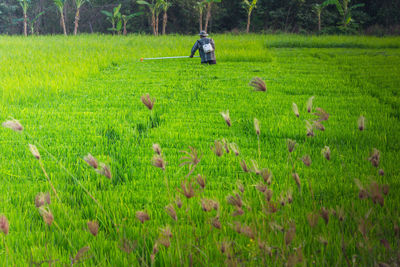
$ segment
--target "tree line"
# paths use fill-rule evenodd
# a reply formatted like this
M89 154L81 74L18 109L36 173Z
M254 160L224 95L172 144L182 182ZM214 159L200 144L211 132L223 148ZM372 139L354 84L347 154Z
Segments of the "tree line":
M190 34L203 30L210 32L262 32L266 33L281 32L297 33L344 34L367 33L379 35L388 34L400 34L400 0L246 0L0 0L0 34L22 34L26 35L51 34L105 33L119 34L136 33L151 33L155 35L171 33Z

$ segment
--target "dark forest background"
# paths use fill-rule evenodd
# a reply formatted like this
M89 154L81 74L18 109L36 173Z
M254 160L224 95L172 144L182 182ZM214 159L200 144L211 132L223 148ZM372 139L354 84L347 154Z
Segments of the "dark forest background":
M400 34L400 0L354 0L349 4L354 5L362 3L365 5L353 10L351 16L352 20L346 28L341 26L342 17L335 5L326 6L321 13L321 31L318 31L318 18L313 8L315 4L321 4L325 1L315 0L258 0L257 7L253 12L251 18L250 32L276 33L283 32L307 34L311 33L332 34L371 34L375 35ZM148 7L137 3L136 0L91 0L82 5L80 12L79 33L110 33L111 24L102 10L112 12L113 8L121 4L120 14L128 15L140 11L144 11L142 15L132 18L127 24L127 33L152 33L151 18ZM218 33L229 32L236 33L245 32L247 21L247 12L244 6L243 0L223 0L219 3L214 3L212 7L210 23L208 27L208 32ZM172 4L168 11L168 22L165 33L191 34L199 32L199 12L195 4L200 0L168 0ZM28 19L32 21L37 15L44 11L42 15L34 21L34 34L59 34L63 32L60 22L60 14L53 0L30 0L27 15ZM0 0L0 34L23 34L23 10L18 0ZM76 7L74 0L66 0L64 8L65 21L68 34L72 34L74 30L74 22ZM160 13L160 29L162 24L163 13Z

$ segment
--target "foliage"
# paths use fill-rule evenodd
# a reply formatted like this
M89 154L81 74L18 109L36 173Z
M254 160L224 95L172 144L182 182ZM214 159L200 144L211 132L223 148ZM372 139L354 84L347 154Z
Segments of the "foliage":
M336 6L337 9L342 18L342 26L346 28L352 21L352 10L354 10L361 7L364 7L364 3L357 4L353 5L349 5L351 4L351 0L326 0L323 4L329 5L331 4Z
M122 28L122 16L120 12L121 6L123 5L119 4L118 6L114 7L112 12L111 12L104 10L101 11L103 14L107 16L107 20L112 24L112 28L108 28L108 30L113 32L114 33L120 33Z
M348 4L348 8L358 7L351 9L346 21L337 8L336 3L324 8L321 20L321 33L341 33L346 32L359 33L371 29L381 29L381 34L398 32L396 25L400 25L400 10L398 6L399 0L389 1L353 0ZM313 8L323 4L324 0L258 0L257 9L253 9L251 17L251 30L257 32L276 32L313 33L317 31L318 18ZM138 2L127 0L91 0L91 5L83 5L80 11L79 32L109 32L110 22L100 15L102 10L109 10L121 3L125 13L130 14L147 9L150 13L150 21L144 17L135 17L129 22L136 33L153 33L151 17L151 12L146 4L140 4L143 0ZM173 5L168 10L168 26L169 32L180 33L197 33L199 29L199 10L195 3L200 3L205 16L207 11L203 5L207 5L207 1L191 0L154 0L145 2L151 5L163 2ZM210 32L221 32L232 31L236 33L245 31L248 18L247 10L243 8L244 0L230 0L221 2L212 6L212 23L208 26ZM28 11L29 17L33 17L37 14L46 10L45 14L39 18L36 24L38 31L44 34L55 34L62 31L58 26L59 16L52 7L52 0L31 0L31 7ZM20 2L13 0L2 0L0 4L0 33L21 34L21 26L14 24L15 19L21 18L21 11L13 7ZM74 27L72 23L77 11L69 7L64 10L66 21L66 27L68 31L72 31ZM352 21L344 27L343 21L347 23L350 15ZM345 2L340 0L340 7ZM165 6L162 7L160 12L164 11ZM365 6L357 6L362 3Z

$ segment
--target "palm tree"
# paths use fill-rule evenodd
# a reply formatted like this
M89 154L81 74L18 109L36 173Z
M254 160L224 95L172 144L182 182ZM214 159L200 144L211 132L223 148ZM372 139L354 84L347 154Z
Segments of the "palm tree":
M123 21L123 34L126 35L127 35L127 28L126 30L127 22L132 18L143 14L143 12L138 12L128 15L123 15L121 16Z
M254 8L256 8L257 0L252 0L251 2L248 0L243 0L246 8L248 17L247 22L246 33L249 33L251 18L251 14Z
M27 21L28 23L27 11L30 5L31 0L18 0L21 7L22 7L23 11L23 17L24 31L24 35L27 36Z
M198 1L200 2L196 2L196 8L198 9L199 13L199 30L202 31L203 29L203 23L202 25L203 19L203 12L205 5L205 1Z
M77 35L78 26L80 17L80 9L82 5L86 2L89 2L89 0L75 0L75 4L77 9L76 10L74 26L74 35Z
M168 0L162 0L163 17L163 24L162 31L162 35L165 35L166 33L166 29L168 18L167 12L170 6L171 8L172 4L173 3L166 1Z
M207 32L209 21L211 17L211 12L212 4L215 3L219 3L222 1L220 0L205 0L206 5L207 7L207 11L205 25L204 30Z
M53 0L58 9L60 13L60 20L63 30L65 36L67 36L66 25L65 27L64 10L65 1L67 0Z
M155 3L156 9L155 8L156 23L155 21L156 25L156 36L160 35L159 34L159 16L162 10L163 0L156 0L156 5Z
M142 5L146 5L148 7L151 14L151 21L153 33L156 37L156 11L158 7L156 2L153 0L150 1L152 2L148 2L143 0L138 0L137 3Z

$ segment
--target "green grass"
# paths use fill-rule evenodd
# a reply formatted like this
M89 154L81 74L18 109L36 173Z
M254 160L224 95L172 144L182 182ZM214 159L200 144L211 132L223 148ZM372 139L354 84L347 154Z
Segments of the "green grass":
M320 266L345 265L348 259L358 266L373 266L379 262L396 263L400 237L395 235L394 227L399 224L400 98L400 38L344 37L320 37L244 35L214 35L218 65L202 67L198 59L161 60L139 62L140 57L152 57L188 55L196 37L170 36L165 37L133 36L128 37L85 35L75 38L62 36L25 38L2 36L0 40L0 118L2 122L14 117L22 123L24 131L20 133L0 128L0 210L9 220L11 230L0 245L0 262L6 265L25 266L32 262L58 259L57 265L68 264L80 248L89 246L89 259L82 261L84 266L151 266L150 254L163 226L169 225L173 234L170 248L160 246L154 262L155 266L176 266L193 264L197 266L216 266L233 263L251 266L286 264L296 250L302 249L303 264ZM242 158L251 166L251 159L257 160L260 168L269 168L273 174L270 188L273 192L272 202L277 202L289 191L293 191L293 201L272 214L265 212L267 205L263 195L253 187L263 179L254 173L244 173L239 164ZM191 178L199 173L206 177L206 187L202 191L195 183L196 197L187 200L178 190L188 171L187 166L180 167L181 150L189 150L190 145L203 155ZM359 200L355 178L368 185L372 180L391 186L383 207L373 204L371 200ZM315 137L306 137L305 119L315 118L306 112L306 101L314 95L314 107L321 107L331 115L323 132L316 131ZM50 206L56 224L47 227L35 206L34 199L38 192L51 192L52 202ZM319 213L322 206L332 210L343 206L346 218L342 223L332 214L327 225L320 219L317 227L311 228L306 220L309 213ZM286 146L287 138L299 143L290 157L297 159L308 153L313 163L307 168L299 159L293 164L302 181L300 193L293 179ZM237 189L239 180L244 186L244 215L232 218L234 208L225 199ZM215 141L223 138L238 145L241 155L225 154L218 158L210 148ZM112 180L96 173L82 158L89 153L111 167ZM56 189L61 201L56 200L38 162L30 153L28 144L37 144L46 170ZM165 172L152 166L152 143L160 143L167 164ZM284 234L270 226L275 222L287 231L292 220L296 225L296 235L289 246L284 245ZM178 221L173 221L163 209L178 195L182 199L183 207L177 210ZM381 151L380 167L386 172L382 177L367 159L374 147ZM268 92L254 92L248 83L256 75L267 82ZM200 203L203 198L215 199L220 203L219 211L203 212ZM252 239L235 231L235 221L250 226L256 236ZM157 100L151 112L141 103L140 97L147 93ZM86 230L89 219L99 221L99 233L95 238ZM366 238L359 232L361 220L371 208ZM260 146L262 155L258 158L258 145L253 123L255 117L261 124ZM132 253L127 253L119 248L123 239L136 244ZM142 224L135 218L136 211L149 212L150 220ZM357 121L361 114L366 117L366 131L358 131ZM233 125L228 127L219 113L228 109ZM331 160L327 161L320 153L324 145L331 148ZM213 228L210 223L218 212L222 226L220 230ZM272 248L271 255L258 247L260 240ZM224 255L218 250L222 241L231 244ZM82 185L98 200L104 210L85 193ZM293 114L292 102L299 106L300 119ZM390 243L389 251L380 243L383 238ZM321 236L328 241L326 246L319 242ZM168 181L171 196L166 186L165 177Z

